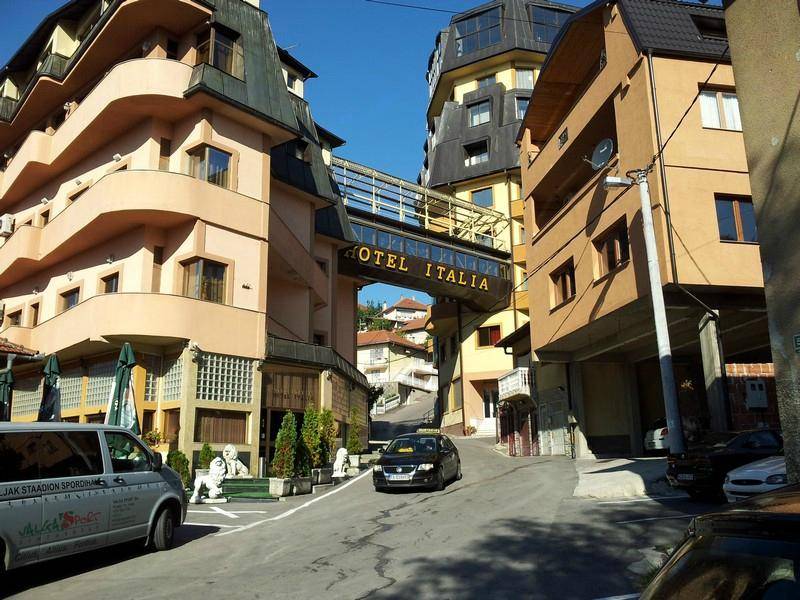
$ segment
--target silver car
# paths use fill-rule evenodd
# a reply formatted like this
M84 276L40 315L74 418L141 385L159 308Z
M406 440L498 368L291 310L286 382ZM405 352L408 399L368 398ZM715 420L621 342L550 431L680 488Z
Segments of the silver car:
M123 428L100 425L60 423L24 424L0 423L0 571L132 540L141 540L144 545L161 551L172 547L175 528L182 524L186 513L186 497L179 475L169 467L163 466L161 456L153 453L135 436Z

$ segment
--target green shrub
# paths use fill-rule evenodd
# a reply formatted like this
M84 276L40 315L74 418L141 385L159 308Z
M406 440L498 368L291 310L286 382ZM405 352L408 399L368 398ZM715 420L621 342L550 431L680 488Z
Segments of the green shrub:
M334 445L336 437L337 427L332 411L329 409L322 409L319 415L318 419L320 439L320 460L323 465L332 462L335 451Z
M276 451L272 463L272 471L275 477L282 478L292 478L295 473L296 433L296 421L293 413L289 411L284 416L276 440Z
M199 454L198 463L198 469L208 469L212 460L216 457L216 453L214 451L208 443L204 443Z
M311 468L318 468L323 466L323 462L321 452L321 436L319 420L319 412L313 407L309 407L305 410L303 425L301 429L301 438L308 453L308 458L311 464Z
M190 481L189 462L185 454L179 450L171 450L167 456L167 465L179 474L184 487L189 487L191 482Z
M294 475L298 477L307 477L311 476L312 462L310 452L302 435L297 438L295 449L295 454Z
M350 420L349 429L346 446L349 455L360 455L363 449L360 437L361 427L358 423L359 412L353 407L350 412Z

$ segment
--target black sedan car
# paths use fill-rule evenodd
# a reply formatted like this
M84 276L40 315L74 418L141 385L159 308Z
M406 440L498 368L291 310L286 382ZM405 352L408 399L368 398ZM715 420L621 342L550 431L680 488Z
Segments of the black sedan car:
M383 491L393 488L425 487L440 490L444 489L446 481L461 479L461 462L457 448L447 436L436 433L416 433L403 435L394 439L387 447L373 467L373 483L376 491Z
M783 443L780 431L769 429L738 432L711 433L697 445L690 447L685 454L668 456L667 479L672 486L683 489L693 498L723 499L722 486L727 473L738 467L782 452Z
M641 595L640 600L742 600L749 599L786 600L800 598L800 485L793 485L734 504L726 511L704 515L693 520L685 538Z

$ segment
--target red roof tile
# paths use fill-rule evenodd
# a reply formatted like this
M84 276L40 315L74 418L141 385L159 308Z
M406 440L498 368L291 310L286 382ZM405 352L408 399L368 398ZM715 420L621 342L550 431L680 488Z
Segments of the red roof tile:
M417 319L413 319L403 324L400 330L407 331L414 331L426 329L425 328L427 317L422 317Z
M395 344L417 350L425 351L425 347L415 343L407 339L393 331L385 330L378 330L374 331L359 332L357 335L357 347L384 344Z
M27 355L31 356L36 354L36 352L24 347L13 343L9 341L5 338L0 338L0 353L12 354Z
M381 314L385 314L393 309L398 308L416 310L423 310L423 311L428 309L428 305L422 303L410 298L401 298L398 302L384 310Z

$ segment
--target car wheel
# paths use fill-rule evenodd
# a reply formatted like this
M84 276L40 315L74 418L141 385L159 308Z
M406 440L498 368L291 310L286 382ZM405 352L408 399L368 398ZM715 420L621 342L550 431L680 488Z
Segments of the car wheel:
M374 486L374 488L375 492L382 493L386 492L386 488L382 486Z
M463 476L462 473L461 465L460 460L457 464L457 469L456 480L461 480Z
M440 467L437 471L436 477L435 488L436 491L441 491L445 489L445 481L443 472L443 468Z
M157 516L153 532L151 545L154 550L161 551L168 550L173 546L174 540L174 532L175 526L173 512L167 508L163 508Z

